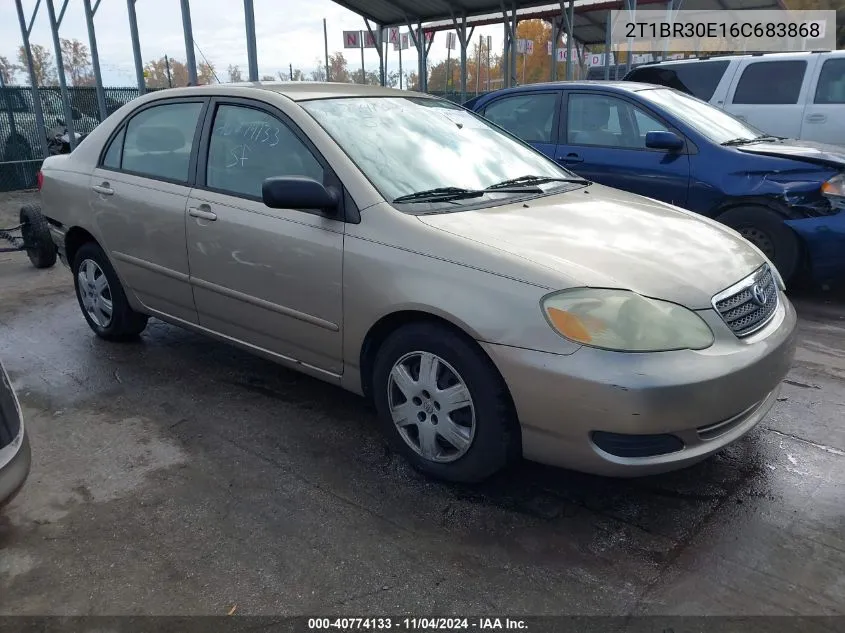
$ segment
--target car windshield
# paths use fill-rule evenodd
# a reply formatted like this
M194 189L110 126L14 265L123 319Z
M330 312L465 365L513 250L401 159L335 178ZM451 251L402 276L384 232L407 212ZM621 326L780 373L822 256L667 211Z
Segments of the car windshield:
M301 104L335 140L387 200L401 202L411 201L430 202L467 198L472 202L517 196L520 185L537 195L562 186L557 180L579 179L552 161L471 112L445 101L421 97L338 98L306 101ZM494 192L480 191L504 183L511 186ZM421 194L433 193L438 200L425 196Z
M723 111L705 102L675 90L667 89L640 90L637 94L647 101L661 108L693 128L708 139L720 144L736 140L751 140L766 136L763 132Z

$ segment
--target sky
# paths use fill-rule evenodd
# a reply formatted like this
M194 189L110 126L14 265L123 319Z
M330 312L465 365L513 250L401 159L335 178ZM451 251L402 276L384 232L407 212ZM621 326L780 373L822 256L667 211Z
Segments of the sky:
M329 0L254 0L259 75L276 75L277 71L288 72L289 64L308 73L324 62L323 18L327 20L329 53L343 51L342 31L365 29L363 19ZM226 70L229 65L239 65L245 78L247 71L243 1L239 0L191 0L191 16L195 43L213 65L221 82L229 80ZM104 84L108 86L135 86L135 78L126 0L102 0L95 18L96 35ZM179 0L135 0L142 57L145 62L161 58L166 54L182 61L186 59ZM0 55L16 61L18 48L22 42L14 0L0 0ZM70 0L60 31L60 37L79 40L88 45L88 38L82 0ZM42 0L29 41L53 49L46 0ZM487 34L493 37L493 51L503 47L503 26L476 27L471 44ZM429 57L433 64L447 57L446 32L439 32L435 37ZM403 65L406 73L416 68L417 60L415 48L403 51ZM375 49L365 49L366 70L378 71L378 56ZM345 50L350 72L361 66L359 50ZM391 49L388 53L388 70L398 69L398 54ZM24 15L30 16L37 0L23 0ZM58 15L64 0L53 0ZM201 54L195 50L197 64L204 60ZM18 83L25 83L25 78L19 74Z

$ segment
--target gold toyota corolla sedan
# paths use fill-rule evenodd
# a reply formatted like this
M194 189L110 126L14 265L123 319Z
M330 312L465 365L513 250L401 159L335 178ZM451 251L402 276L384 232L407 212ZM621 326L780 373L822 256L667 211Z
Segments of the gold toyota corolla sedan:
M254 84L167 89L132 101L107 119L70 154L45 159L40 179L43 209L60 256L71 267L80 309L94 333L109 340L138 336L151 316L217 338L372 399L387 440L416 467L433 476L456 481L481 481L517 456L597 474L631 476L665 471L696 463L744 435L768 413L794 355L796 317L777 272L762 253L727 227L669 205L587 182L482 118L446 101L417 93L343 84Z

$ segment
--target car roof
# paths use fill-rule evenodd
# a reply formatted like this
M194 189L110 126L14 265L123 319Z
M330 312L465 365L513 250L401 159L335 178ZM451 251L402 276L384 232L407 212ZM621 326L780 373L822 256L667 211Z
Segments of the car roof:
M632 68L632 72L640 68L645 68L657 66L668 65L685 64L698 62L720 60L727 61L752 58L756 58L768 60L777 59L788 59L801 58L817 54L829 53L836 57L845 56L845 51L791 51L789 52L758 53L738 54L740 55L721 54L717 54L706 56L682 59L648 62L639 66Z
M157 91L153 94L163 97L186 96L199 94L237 96L256 96L256 91L271 91L285 96L295 101L332 98L367 97L405 97L409 96L435 98L424 94L378 86L342 83L259 81L218 84L168 89Z
M600 89L612 92L626 93L665 88L661 86L656 86L652 84L626 81L584 80L582 81L566 81L552 82L524 85L516 87L500 89L486 94L484 97L495 95L500 95L514 92L541 91L552 89Z

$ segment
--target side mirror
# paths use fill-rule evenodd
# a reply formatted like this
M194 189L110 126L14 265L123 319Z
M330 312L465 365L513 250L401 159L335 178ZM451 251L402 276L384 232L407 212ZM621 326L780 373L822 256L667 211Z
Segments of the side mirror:
M651 131L646 134L645 143L647 148L667 150L675 151L684 148L684 140L673 132L667 131Z
M339 194L332 188L325 187L322 183L310 178L297 176L295 177L273 177L265 179L262 185L262 198L267 207L281 209L310 209L328 212L335 212L338 208L340 200Z

